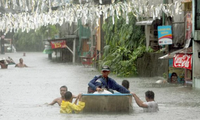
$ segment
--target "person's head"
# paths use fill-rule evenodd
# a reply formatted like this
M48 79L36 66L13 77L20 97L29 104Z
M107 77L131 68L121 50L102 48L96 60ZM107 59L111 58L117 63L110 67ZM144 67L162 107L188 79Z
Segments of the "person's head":
M102 76L106 78L107 78L109 73L110 73L110 68L107 66L103 66L101 72L102 72Z
M67 91L64 95L66 101L72 102L73 96L72 98L72 93L69 91Z
M177 74L174 72L171 74L171 81L172 83L176 83L178 78Z
M68 90L66 86L61 86L60 89L60 93L63 98L64 96L67 91Z
M20 63L23 63L23 59L21 57L19 60Z
M149 102L147 101L154 100L154 92L149 90L145 92L146 101Z
M127 80L123 80L122 82L122 86L126 88L127 89L129 89L129 81Z

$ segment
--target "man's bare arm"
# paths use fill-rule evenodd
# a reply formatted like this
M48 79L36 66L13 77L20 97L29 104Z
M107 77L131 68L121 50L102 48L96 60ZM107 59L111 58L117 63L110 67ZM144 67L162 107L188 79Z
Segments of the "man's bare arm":
M148 106L147 105L143 103L144 102L140 100L138 96L134 93L132 93L133 96L136 102L139 107L147 108Z
M77 96L76 95L72 95L73 98L77 98Z
M50 103L47 105L55 105L53 104L58 103L57 100L58 102L58 98L55 99Z
M81 100L81 94L79 94L76 98L75 102L73 103L76 104L77 104L78 99L80 102Z
M17 65L16 63L15 67L19 67L18 63Z

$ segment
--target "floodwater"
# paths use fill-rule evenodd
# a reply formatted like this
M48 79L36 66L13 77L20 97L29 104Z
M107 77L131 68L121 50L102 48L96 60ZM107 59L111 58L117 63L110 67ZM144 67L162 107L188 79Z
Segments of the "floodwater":
M47 55L42 53L26 53L26 56L23 56L23 53L7 53L0 56L0 58L10 56L18 64L19 58L23 58L25 64L29 66L28 68L17 68L13 65L9 65L7 69L0 69L0 120L79 120L77 119L86 120L118 120L124 119L131 120L129 119L142 120L185 120L200 120L199 112L200 114L200 90L185 86L181 85L166 84L164 85L153 85L160 77L148 78L119 78L111 74L110 77L114 78L121 85L122 80L126 79L130 81L130 91L135 92L144 102L145 98L143 93L148 90L153 90L155 93L155 99L159 105L159 112L153 113L144 113L142 108L139 108L133 98L133 112L125 114L82 114L84 113L76 114L59 114L59 107L57 104L53 106L47 106L47 103L50 103L54 99L60 96L59 91L60 86L66 85L71 92L76 95L80 93L87 93L87 86L88 82L92 79L94 75L100 74L97 70L91 67L85 67L81 65L75 65L68 63L57 63L49 61Z

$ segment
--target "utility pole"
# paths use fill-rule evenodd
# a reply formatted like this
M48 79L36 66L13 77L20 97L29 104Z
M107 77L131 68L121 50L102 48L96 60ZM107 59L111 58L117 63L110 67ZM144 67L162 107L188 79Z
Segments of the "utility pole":
M2 35L1 38L1 54L5 54L4 47L4 37L6 36Z

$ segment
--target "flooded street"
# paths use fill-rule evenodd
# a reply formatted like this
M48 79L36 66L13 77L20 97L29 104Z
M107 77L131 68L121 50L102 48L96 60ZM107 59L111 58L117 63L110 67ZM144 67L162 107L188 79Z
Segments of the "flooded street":
M164 86L156 85L152 85L160 78L119 78L111 74L110 77L114 78L121 85L122 80L126 79L130 81L130 91L135 92L144 102L145 98L144 95L145 91L149 90L153 90L155 93L155 100L158 102L160 111L156 113L143 113L143 109L138 107L133 98L133 107L134 111L132 113L122 114L60 114L59 112L60 108L57 104L53 106L47 106L47 103L50 103L54 99L60 96L59 90L60 86L65 85L67 86L69 91L76 95L80 93L87 93L88 82L96 75L100 74L98 71L91 67L85 67L81 65L75 65L68 63L57 63L49 61L47 54L39 53L26 53L26 56L23 56L23 53L7 53L1 56L0 54L0 58L10 56L17 63L19 62L19 58L23 58L25 64L30 67L26 68L17 68L13 65L9 65L7 69L0 69L0 120L75 120L79 119L84 120L108 120L125 119L129 120L133 119L138 120L171 120L200 120L199 112L200 114L200 90L185 86L181 85L162 85Z

